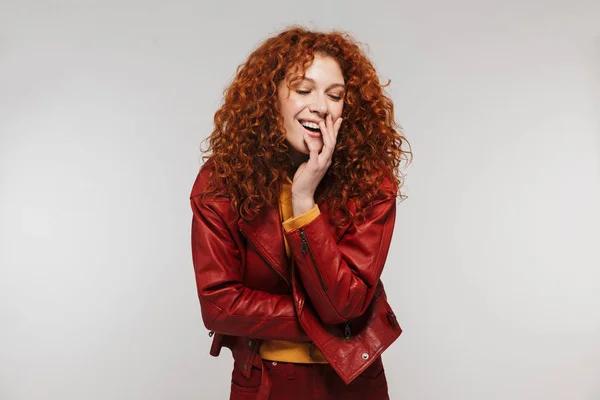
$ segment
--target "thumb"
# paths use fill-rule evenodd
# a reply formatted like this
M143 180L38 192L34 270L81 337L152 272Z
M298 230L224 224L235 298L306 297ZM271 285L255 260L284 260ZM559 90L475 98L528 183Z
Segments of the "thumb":
M294 180L302 174L302 172L306 166L307 163L305 162L303 162L297 169L294 175L293 180Z

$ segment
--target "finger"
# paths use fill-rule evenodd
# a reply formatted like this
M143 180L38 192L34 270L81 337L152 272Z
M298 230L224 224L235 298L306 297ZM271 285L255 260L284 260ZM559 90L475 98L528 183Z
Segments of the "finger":
M334 125L334 137L335 141L337 141L337 137L339 132L339 130L343 121L343 120L341 117L337 119L335 124Z
M327 120L327 124L328 124L327 128L328 132L328 141L330 145L331 151L331 155L335 149L336 140L335 129L335 125L333 121L333 117L330 115L328 115Z
M319 148L319 143L318 139L311 136L306 132L304 132L303 137L304 141L308 147L309 151L318 150Z
M327 117L327 125L329 137L332 144L332 147L335 142L334 131L334 127L333 118L330 113Z
M307 144L308 150L309 148L309 159L307 163L307 164L311 165L315 165L315 163L318 163L318 148L309 135L305 132L304 133L304 140Z
M327 163L331 157L333 144L332 143L330 134L325 124L322 120L319 124L321 131L323 139L323 147L320 155L319 156L319 161L323 164Z
M323 141L323 151L326 148L331 146L331 138L329 134L328 135L328 130L326 126L323 122L320 122L319 125L320 128Z
M330 131L331 135L332 145L335 150L335 146L337 141L337 134L339 129L340 123L340 118L338 118L334 123L333 118L332 116L331 118L331 127Z

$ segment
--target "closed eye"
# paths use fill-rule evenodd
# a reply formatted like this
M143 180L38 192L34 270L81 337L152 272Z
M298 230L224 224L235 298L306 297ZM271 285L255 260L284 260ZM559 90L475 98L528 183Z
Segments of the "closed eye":
M296 90L296 93L303 96L307 95L311 93L311 90ZM330 94L329 97L336 102L341 100L342 98L342 96L338 96L333 94Z

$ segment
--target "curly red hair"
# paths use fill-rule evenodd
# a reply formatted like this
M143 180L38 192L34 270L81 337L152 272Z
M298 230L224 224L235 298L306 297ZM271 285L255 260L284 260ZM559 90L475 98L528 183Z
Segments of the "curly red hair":
M339 63L346 85L342 118L344 123L339 133L331 164L317 191L315 201L326 200L331 209L342 211L336 223L341 226L352 219L361 217L361 210L369 203L385 196L401 196L399 192L403 179L400 169L401 160L410 160L411 151L401 149L404 143L408 144L395 121L393 103L383 90L389 83L382 86L372 63L349 34L337 31L329 33L310 31L298 26L293 26L266 40L250 54L246 62L238 67L234 79L224 93L224 103L214 115L214 130L208 138L209 146L203 159L209 158L214 163L208 188L203 195L219 191L232 199L232 206L243 219L251 220L266 206L277 206L280 184L290 166L291 160L279 108L277 87L284 78L289 86L290 72L300 72L302 76L313 61L315 54L332 57ZM382 185L386 177L393 185ZM350 199L355 205L352 212L349 206Z

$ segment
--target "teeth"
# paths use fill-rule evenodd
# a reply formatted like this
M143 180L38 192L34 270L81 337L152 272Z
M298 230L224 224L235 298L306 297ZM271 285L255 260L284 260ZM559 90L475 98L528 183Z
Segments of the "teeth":
M311 122L304 122L304 121L300 123L305 127L313 129L319 129L319 125L315 123Z

